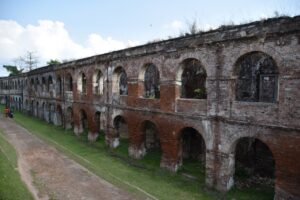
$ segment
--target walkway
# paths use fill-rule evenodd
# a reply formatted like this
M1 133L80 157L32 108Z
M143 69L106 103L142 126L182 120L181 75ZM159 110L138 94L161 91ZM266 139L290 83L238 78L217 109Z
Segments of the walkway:
M94 200L98 199L105 200L119 200L136 199L126 192L116 187L92 173L82 166L67 157L53 147L38 138L34 135L30 133L25 129L16 124L13 120L1 117L0 115L0 129L9 142L15 147L18 157L18 169L21 175L22 179L27 185L30 190L34 195L36 199L86 200Z

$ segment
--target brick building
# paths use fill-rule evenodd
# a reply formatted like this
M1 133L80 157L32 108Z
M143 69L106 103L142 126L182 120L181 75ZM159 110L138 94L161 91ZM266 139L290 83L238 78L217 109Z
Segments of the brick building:
M118 147L121 138L129 138L128 152L131 157L139 159L152 149L160 149L161 153L160 167L175 171L188 159L196 159L205 164L205 183L222 191L228 191L234 184L234 176L237 162L247 166L254 172L273 178L275 182L275 199L300 199L300 44L300 17L285 17L265 20L242 25L222 27L218 29L189 36L157 42L60 64L39 68L18 76L0 78L0 101L30 114L67 129L73 129L75 134L80 134L87 128L89 140L95 140L100 132L104 131L106 143L112 148Z

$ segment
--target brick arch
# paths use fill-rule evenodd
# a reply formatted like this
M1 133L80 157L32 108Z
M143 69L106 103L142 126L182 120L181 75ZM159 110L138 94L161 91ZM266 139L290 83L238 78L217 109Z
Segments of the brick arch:
M207 73L205 68L200 60L192 57L191 58L187 58L180 62L176 75L176 83L180 88L180 97L185 98L202 98L200 99L206 98L206 83ZM189 91L189 90L193 90L195 89L199 89L202 91L200 91L194 95L193 96L193 91ZM189 73L193 77L187 77ZM192 81L187 79L193 79ZM195 71L197 66L197 71Z
M274 102L277 100L278 92L278 68L276 63L274 59L266 53L258 51L253 51L248 53L247 53L238 58L235 64L233 72L236 78L235 92L235 96L237 101L245 101L256 102L260 101L265 102Z
M113 118L113 123L114 133L115 137L119 138L128 139L129 137L128 130L128 126L126 117L123 115L118 115Z
M126 71L123 66L119 66L115 68L112 77L112 90L113 94L126 95L128 95L128 79Z
M159 130L157 126L154 121L149 120L145 120L141 122L140 127L140 134L142 134L142 142L143 142L147 152L148 149L162 148L160 146L160 137Z
M60 104L57 104L56 107L56 125L61 126L65 125L64 124L64 117L62 107Z
M92 76L92 80L93 94L98 95L103 95L104 93L104 74L102 70L98 68L97 68L93 70Z
M138 77L139 85L139 96L142 96L146 98L160 98L160 92L159 88L161 80L160 81L161 76L161 72L158 66L152 62L148 62L144 64L143 64L139 71ZM154 77L150 76L153 75L154 75Z
M235 77L236 75L236 65L240 60L242 58L246 55L257 52L264 54L272 58L277 67L279 75L284 73L284 58L282 58L281 54L278 53L274 50L261 48L257 47L252 47L254 48L243 48L239 49L239 51L234 54L230 55L231 57L231 59L226 62L230 70L230 71L229 75Z
M272 174L268 176L273 179L276 180L276 173L277 169L276 164L276 157L272 148L273 147L269 140L264 137L259 137L259 135L253 135L251 136L246 136L238 137L234 139L230 146L229 153L230 151L229 161L230 165L229 168L229 172L225 174L229 175L228 179L229 183L229 188L233 186L235 182L236 181L234 177L236 173L237 160L238 158L237 156L242 153L246 154L248 153L246 152L241 152L242 142L244 142L244 146L242 147L245 147L245 142L248 152L249 150L248 155L249 156L253 150L259 147L263 149L265 155L263 156L271 156L271 158L267 159L268 158L264 158L263 162L264 162L263 166L265 165L269 165L271 166L275 168L270 169L269 168L269 166L263 170L267 170L266 169L270 170ZM248 158L246 161L246 158L243 162L247 161L245 162L252 163L251 159ZM256 155L253 156L261 155L262 153L261 152ZM238 150L237 145L239 145L239 149ZM241 156L239 156L239 159L241 159ZM250 168L254 166L248 166ZM256 147L258 143L258 147ZM247 159L247 154L246 156Z
M74 119L73 110L71 106L67 107L65 117L65 121L64 119L65 123L65 128L68 129L74 128Z

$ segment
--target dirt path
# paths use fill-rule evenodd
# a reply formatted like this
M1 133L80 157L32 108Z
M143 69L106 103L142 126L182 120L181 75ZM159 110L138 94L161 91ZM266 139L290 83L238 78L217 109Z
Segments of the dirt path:
M7 139L16 149L18 156L18 169L23 180L34 195L36 199L57 199L66 200L70 199L75 200L92 200L97 199L106 200L120 200L135 199L134 197L104 180L92 173L82 166L70 159L54 148L30 133L25 129L16 124L13 120L4 118L0 115L0 128Z

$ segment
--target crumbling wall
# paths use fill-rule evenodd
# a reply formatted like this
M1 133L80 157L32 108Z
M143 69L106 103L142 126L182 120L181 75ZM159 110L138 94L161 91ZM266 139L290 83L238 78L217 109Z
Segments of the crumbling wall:
M183 164L182 157L197 158L205 163L206 184L223 191L229 190L234 184L236 153L236 146L242 137L260 141L268 147L273 156L275 164L275 199L299 198L299 161L300 105L299 37L300 17L274 19L211 31L187 37L173 39L82 59L55 66L50 66L34 70L21 76L0 78L0 101L16 107L56 125L61 125L68 129L73 128L75 134L81 134L85 125L88 129L88 139L93 141L98 137L99 130L103 130L107 144L113 149L120 144L119 136L127 129L129 141L129 156L141 159L147 152L147 147L159 146L161 153L160 166L175 172ZM188 128L194 129L197 137L203 138L194 146L187 137L183 143L182 132ZM149 134L143 127L146 120L154 124L155 134ZM124 120L114 122L117 116ZM148 141L145 135L153 135Z

